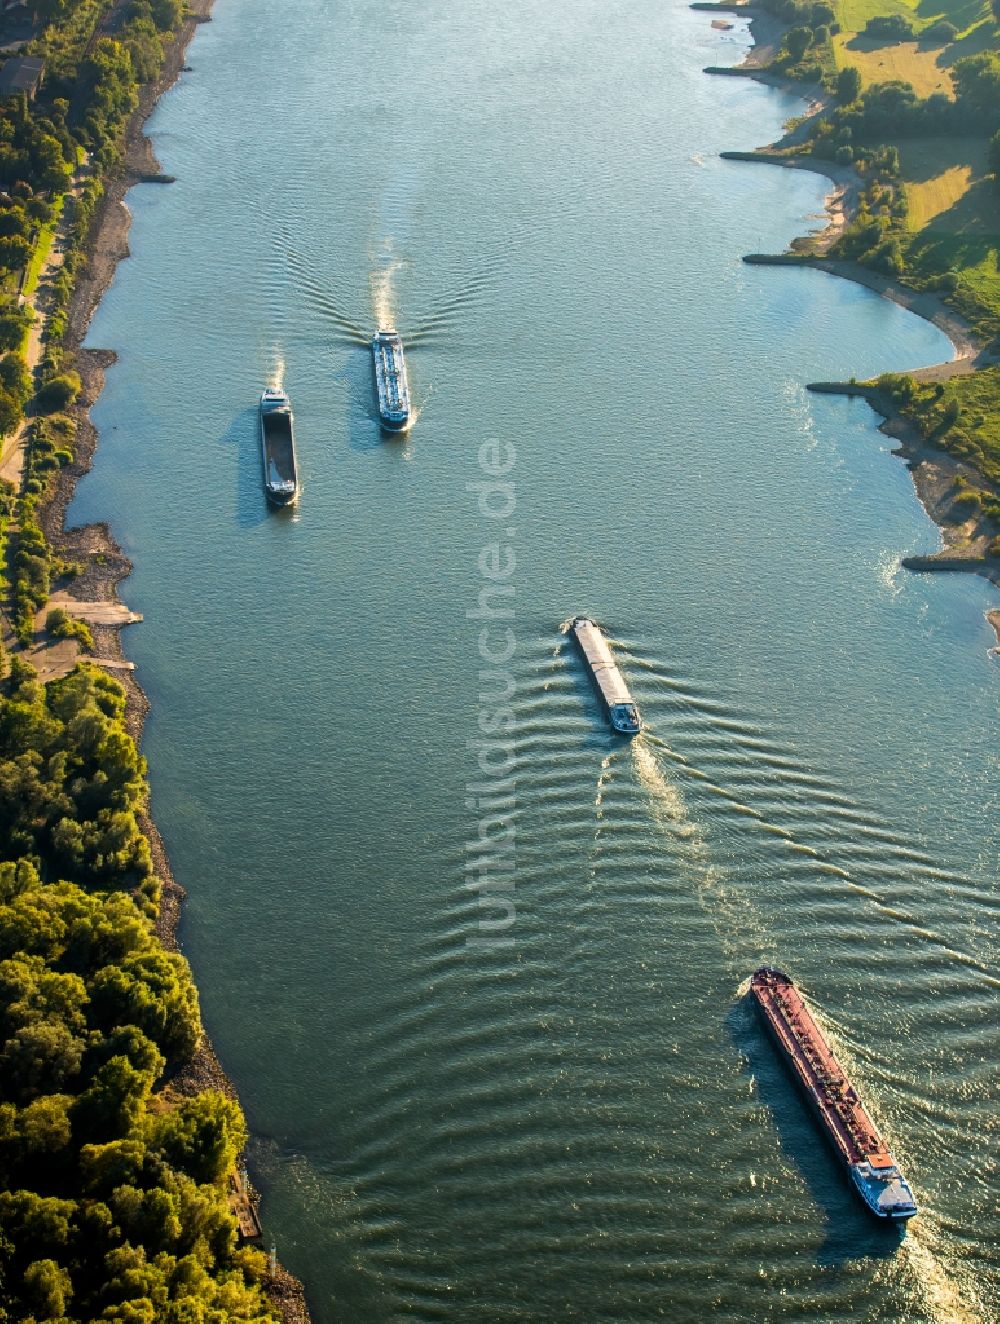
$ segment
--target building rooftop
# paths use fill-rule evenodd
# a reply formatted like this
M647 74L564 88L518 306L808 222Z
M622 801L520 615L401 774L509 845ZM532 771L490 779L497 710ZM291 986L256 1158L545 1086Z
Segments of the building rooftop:
M0 97L6 97L22 92L26 93L29 97L33 97L37 91L44 72L44 61L35 57L19 56L7 60L0 70Z

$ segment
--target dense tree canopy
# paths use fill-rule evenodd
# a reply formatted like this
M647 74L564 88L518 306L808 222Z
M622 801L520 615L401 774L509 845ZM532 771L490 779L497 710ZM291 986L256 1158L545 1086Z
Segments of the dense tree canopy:
M237 1104L215 1092L176 1098L164 1084L195 1049L201 1033L196 993L185 960L160 944L149 919L150 854L134 817L144 791L144 766L123 724L124 694L119 684L95 668L79 668L63 680L43 687L24 664L15 665L9 695L0 698L0 836L6 856L0 870L0 1321L191 1321L272 1320L256 1282L265 1267L258 1252L236 1249L234 1222L225 1200L225 1181L247 1136Z

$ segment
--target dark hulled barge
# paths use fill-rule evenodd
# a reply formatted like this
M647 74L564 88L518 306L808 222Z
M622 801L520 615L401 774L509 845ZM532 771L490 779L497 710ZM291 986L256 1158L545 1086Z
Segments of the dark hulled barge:
M392 327L378 330L372 339L372 348L380 422L384 429L394 432L403 432L409 427L411 419L411 407L402 341L398 333Z
M264 488L268 501L277 506L287 506L295 502L298 492L297 469L294 436L293 415L289 398L282 390L268 388L261 395L259 409L261 448Z
M767 966L759 968L751 977L750 991L773 1037L867 1208L880 1219L907 1220L919 1211L913 1193L884 1141L789 975Z
M641 720L638 709L612 656L610 648L599 626L591 618L579 617L572 621L572 632L600 694L613 729L620 734L637 735L641 729Z

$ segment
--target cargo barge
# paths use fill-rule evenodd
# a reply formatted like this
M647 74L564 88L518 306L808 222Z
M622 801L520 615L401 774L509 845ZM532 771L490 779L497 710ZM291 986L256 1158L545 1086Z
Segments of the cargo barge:
M608 644L599 626L589 618L579 617L572 620L572 631L600 694L613 729L620 734L635 735L641 731L641 720L638 709L617 667Z
M409 427L411 418L410 398L402 342L398 333L393 328L385 328L376 332L372 339L372 348L380 422L384 429L394 432L403 432Z
M292 407L288 396L281 390L269 388L261 394L259 408L261 448L265 494L270 502L277 506L286 506L295 502L298 492L298 484Z
M756 970L751 979L750 991L772 1036L811 1105L852 1182L870 1212L882 1219L901 1221L909 1219L919 1211L912 1192L886 1144L839 1063L790 976L767 965Z

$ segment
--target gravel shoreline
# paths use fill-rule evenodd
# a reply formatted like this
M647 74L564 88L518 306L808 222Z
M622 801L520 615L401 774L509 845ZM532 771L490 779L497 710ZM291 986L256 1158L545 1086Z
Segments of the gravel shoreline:
M89 413L103 390L106 370L117 361L114 351L81 348L92 318L112 282L119 262L129 256L128 236L131 218L124 201L127 191L141 181L169 183L162 175L144 126L157 103L184 70L186 51L200 23L208 21L214 0L189 0L189 14L169 49L160 78L142 89L138 107L128 125L123 170L108 182L88 245L86 266L78 278L69 309L65 346L76 358L83 385L76 409L78 430L75 461L59 472L52 497L39 513L47 538L62 557L80 564L83 571L68 584L69 594L81 601L118 601L118 585L131 574L132 565L115 541L106 522L66 529L65 516L80 478L91 468L99 437ZM140 827L149 840L155 871L162 882L162 902L154 929L166 948L177 951L181 904L186 894L173 875L164 844L147 806L139 817ZM191 1094L213 1088L235 1099L237 1094L206 1033L193 1057L169 1083L174 1094ZM288 1324L310 1324L303 1285L279 1265L265 1285L273 1309ZM150 704L132 672L114 671L127 693L126 725L139 746ZM98 657L124 660L119 627L94 626L95 652Z

